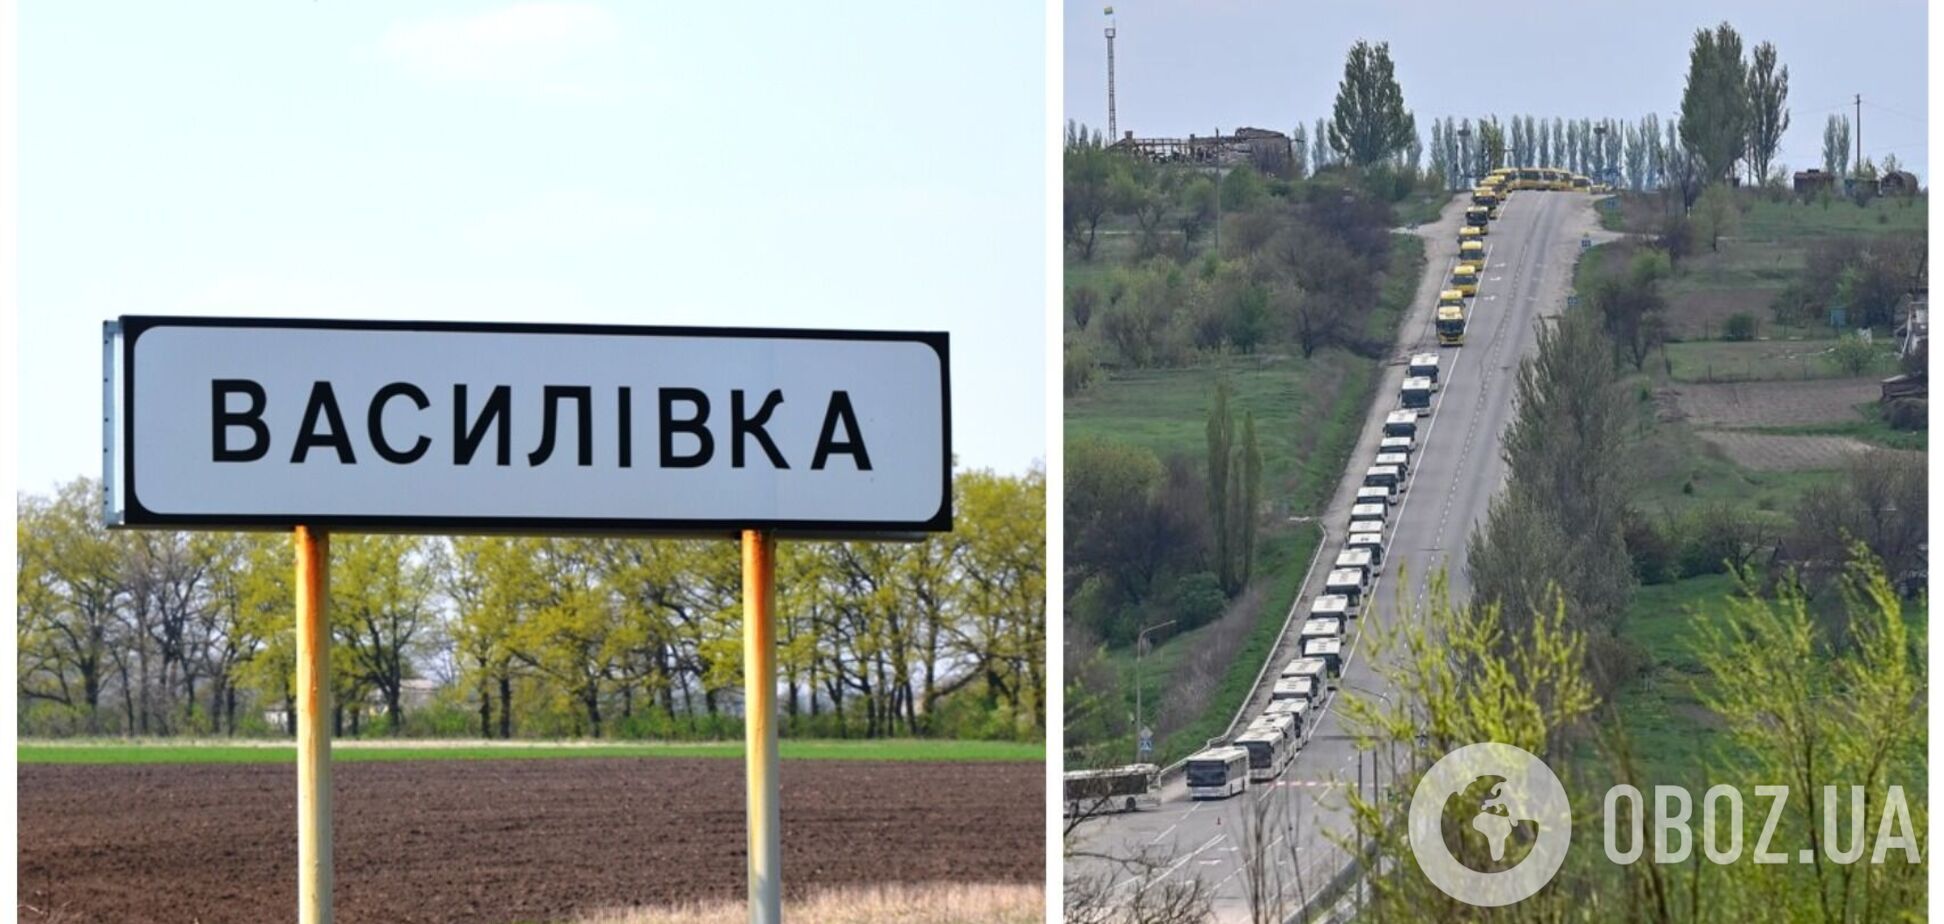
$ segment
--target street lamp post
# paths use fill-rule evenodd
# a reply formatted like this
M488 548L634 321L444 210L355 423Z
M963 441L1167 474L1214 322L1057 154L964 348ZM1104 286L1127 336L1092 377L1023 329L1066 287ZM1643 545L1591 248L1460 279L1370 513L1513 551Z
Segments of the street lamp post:
M1137 701L1135 717L1136 763L1140 763L1142 754L1141 743L1143 726L1142 721L1142 687L1140 679L1140 663L1147 644L1147 636L1150 632L1176 624L1177 620L1169 620L1164 622L1142 628L1137 635L1135 666L1135 681Z

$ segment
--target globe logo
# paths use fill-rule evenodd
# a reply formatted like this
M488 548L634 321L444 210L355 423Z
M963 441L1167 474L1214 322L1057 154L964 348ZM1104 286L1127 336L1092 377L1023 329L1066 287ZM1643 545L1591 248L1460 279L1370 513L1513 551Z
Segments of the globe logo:
M1551 880L1563 863L1571 834L1570 804L1556 775L1541 760L1519 747L1498 743L1469 744L1444 756L1420 780L1414 792L1409 813L1409 840L1420 867L1433 883L1457 900L1483 907L1505 906L1529 897Z

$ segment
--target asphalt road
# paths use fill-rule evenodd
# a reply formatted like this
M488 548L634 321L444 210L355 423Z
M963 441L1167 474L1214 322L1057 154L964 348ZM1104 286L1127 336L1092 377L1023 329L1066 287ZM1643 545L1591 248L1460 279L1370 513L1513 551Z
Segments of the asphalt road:
M1363 643L1379 624L1414 618L1425 604L1431 573L1445 568L1454 602L1468 599L1470 587L1463 563L1465 543L1506 476L1499 441L1511 416L1519 361L1533 351L1542 317L1563 311L1581 236L1609 237L1598 230L1590 196L1577 193L1524 191L1514 194L1487 235L1487 266L1471 308L1464 347L1438 349L1433 328L1433 307L1456 259L1456 234L1467 201L1454 201L1437 222L1414 230L1426 240L1426 271L1357 447L1325 517L1324 554L1293 608L1300 623L1344 539L1348 507L1376 450L1384 416L1395 408L1405 362L1413 352L1439 352L1442 383L1429 418L1421 417L1408 490L1391 512L1383 573L1346 640L1346 665L1338 687L1310 717L1308 742L1274 785L1285 798L1284 824L1260 838L1281 873L1284 909L1292 910L1350 863L1344 842L1354 833L1345 810L1344 790L1373 774L1391 775L1371 754L1359 752L1341 724L1335 698L1346 687L1388 696L1389 689L1371 663ZM1218 920L1249 920L1250 890L1244 865L1248 799L1190 802L1178 777L1164 787L1159 809L1089 819L1072 833L1073 876L1106 877L1119 901L1158 883L1196 876L1213 889ZM1159 859L1146 873L1098 858L1143 855ZM1247 715L1260 714L1275 677L1273 670L1252 696ZM1269 663L1279 665L1296 656L1293 630ZM1408 587L1397 580L1400 568L1408 571Z

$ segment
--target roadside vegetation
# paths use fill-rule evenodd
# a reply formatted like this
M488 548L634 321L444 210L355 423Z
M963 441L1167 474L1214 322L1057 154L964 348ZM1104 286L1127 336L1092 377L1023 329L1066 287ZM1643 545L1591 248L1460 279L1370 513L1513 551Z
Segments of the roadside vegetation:
M331 580L332 733L339 737L716 740L741 738L740 560L734 542L565 538L357 536L334 536ZM99 484L83 478L48 496L19 497L18 730L22 736L287 737L295 725L295 655L291 537L274 533L109 532L99 524ZM1037 742L1044 736L1044 478L974 471L955 479L956 530L914 543L783 542L779 546L778 664L783 736L805 738L969 738Z
M374 741L344 741L333 746L333 762L611 758L742 758L744 747L736 742L619 743L526 741L483 743L472 741L426 742L408 744ZM240 744L230 740L124 739L29 740L19 744L17 754L22 764L96 764L119 765L168 764L292 763L296 759L294 745L271 741ZM838 740L784 738L778 743L782 760L936 761L943 762L979 761L1038 762L1045 758L1041 742L904 739Z
M1786 73L1767 44L1746 59L1740 36L1727 24L1697 32L1667 180L1655 193L1611 199L1610 223L1634 236L1584 252L1575 279L1579 305L1541 333L1538 353L1520 368L1514 417L1503 440L1510 479L1469 547L1473 605L1433 607L1424 625L1400 621L1388 669L1404 695L1395 703L1352 696L1345 710L1372 746L1429 751L1481 740L1513 741L1549 760L1575 796L1574 848L1561 875L1535 897L1503 910L1505 920L1835 920L1921 917L1926 866L1908 861L1896 835L1927 839L1925 352L1902 337L1909 293L1923 286L1924 198L1790 199L1768 157L1786 123ZM1609 863L1601 839L1601 795L1613 784L1688 786L1697 799L1709 785L1793 787L1770 850L1788 856L1783 863ZM1867 812L1856 820L1870 845L1891 837L1887 863L1794 863L1798 849L1826 855L1837 846L1822 841L1823 786L1858 787ZM1377 881L1380 914L1467 921L1476 910L1449 899L1404 860L1402 874ZM1406 858L1404 799L1371 800L1352 796L1359 830L1382 854ZM1740 844L1752 844L1766 822L1766 801L1744 808ZM1748 189L1727 182L1742 167L1761 180Z
M1421 240L1392 230L1433 216L1450 197L1440 172L1420 169L1409 113L1381 94L1374 110L1340 113L1311 137L1329 138L1315 162L1307 143L1293 159L1270 164L1153 163L1110 147L1083 126L1070 126L1066 147L1067 252L1065 361L1066 485L1067 764L1129 763L1135 755L1136 673L1143 724L1155 730L1157 763L1178 760L1224 730L1265 659L1320 539L1311 517L1328 501L1352 447L1424 262ZM1359 45L1347 69L1378 86L1389 79L1388 49Z

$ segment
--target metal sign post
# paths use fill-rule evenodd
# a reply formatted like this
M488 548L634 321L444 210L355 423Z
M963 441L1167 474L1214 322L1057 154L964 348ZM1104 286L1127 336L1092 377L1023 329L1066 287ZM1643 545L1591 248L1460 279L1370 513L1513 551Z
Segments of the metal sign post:
M330 738L325 718L331 707L328 606L329 533L298 525L294 531L296 556L295 593L296 598L297 702L298 921L302 924L328 924L332 919L332 866Z
M781 870L778 747L775 704L776 678L774 616L775 535L767 530L744 530L741 535L743 582L744 651L748 877L749 921L753 924L781 924Z
M296 560L298 921L327 924L332 920L328 531L742 537L749 921L780 923L782 898L777 713L775 550L778 537L910 541L952 529L949 337L946 333L777 329L128 316L103 325L103 522L118 529L294 529Z

